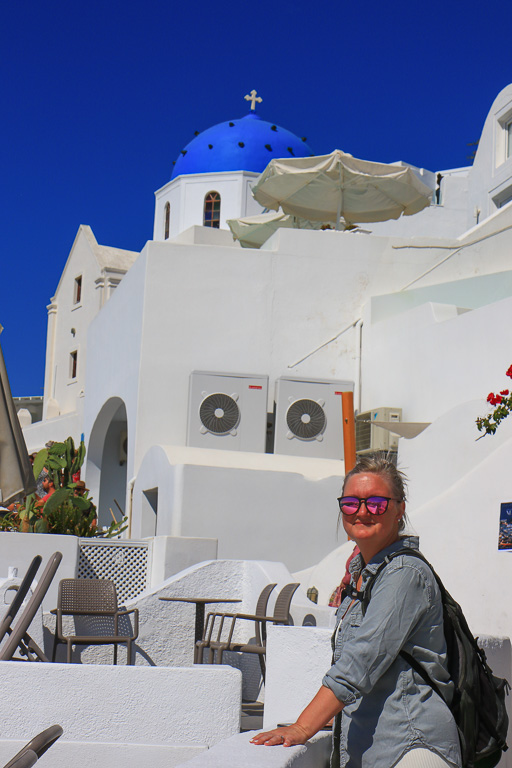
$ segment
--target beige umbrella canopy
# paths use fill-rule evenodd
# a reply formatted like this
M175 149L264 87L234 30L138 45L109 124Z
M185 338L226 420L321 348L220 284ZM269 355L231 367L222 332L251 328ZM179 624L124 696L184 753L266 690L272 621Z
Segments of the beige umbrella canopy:
M433 191L420 181L411 168L405 166L375 163L358 159L340 150L334 150L330 155L301 158L273 159L260 176L252 190L254 198L263 206L277 210L280 206L285 213L311 220L336 222L338 229L341 216L345 221L358 223L383 221L417 213L430 204Z
M316 229L317 230L329 225L322 221L311 221L287 214L282 211L274 212L272 212L234 219L227 220L227 223L233 235L234 239L239 241L242 247L258 248L277 230L283 228Z
M34 492L36 485L25 443L12 398L2 351L0 346L0 501L5 504L9 502L19 495Z

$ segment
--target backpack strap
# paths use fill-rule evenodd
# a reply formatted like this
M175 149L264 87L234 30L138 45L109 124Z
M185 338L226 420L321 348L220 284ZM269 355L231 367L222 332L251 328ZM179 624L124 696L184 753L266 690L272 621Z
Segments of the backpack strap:
M362 611L364 616L371 598L371 593L376 580L384 568L396 557L405 555L415 557L426 563L432 572L440 589L443 600L446 592L443 584L431 565L419 550L405 547L386 556L373 575L368 580L361 598L357 597L362 593L355 593L355 599L361 599ZM421 677L427 685L428 685L439 695L441 699L447 703L445 698L434 681L430 677L424 667L410 654L402 650L398 653Z

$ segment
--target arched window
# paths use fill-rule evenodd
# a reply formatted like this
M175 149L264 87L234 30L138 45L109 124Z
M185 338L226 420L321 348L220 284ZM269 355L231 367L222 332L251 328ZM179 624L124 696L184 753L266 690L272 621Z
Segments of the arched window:
M165 205L165 215L164 234L164 238L166 241L169 237L170 223L170 204L168 201Z
M211 191L205 196L204 205L203 225L215 228L220 228L220 214L221 198L219 193L215 191Z

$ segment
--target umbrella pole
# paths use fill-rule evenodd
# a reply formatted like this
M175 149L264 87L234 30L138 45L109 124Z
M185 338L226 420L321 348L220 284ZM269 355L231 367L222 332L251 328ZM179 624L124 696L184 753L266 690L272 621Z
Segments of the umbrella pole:
M336 231L340 231L340 222L342 206L343 198L342 175L342 169L340 164L339 173L339 188L340 192L336 220L336 228L335 226Z
M339 200L337 213L336 220L336 228L335 226L336 231L340 231L340 223L342 204L342 190L340 190L340 198Z

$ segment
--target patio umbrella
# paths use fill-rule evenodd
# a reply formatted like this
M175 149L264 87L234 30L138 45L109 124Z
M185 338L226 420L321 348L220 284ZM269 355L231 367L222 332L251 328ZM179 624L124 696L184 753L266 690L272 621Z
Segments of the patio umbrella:
M335 150L329 155L300 158L273 159L260 176L252 190L254 198L263 206L277 210L280 206L284 212L310 220L335 222L338 229L341 216L348 222L358 223L383 221L417 213L430 204L433 191L420 181L411 168L399 165L382 164L358 159L340 150Z
M2 351L0 345L0 499L5 505L17 496L31 493L37 488L25 443L12 398ZM0 334L3 329L0 325Z
M235 240L238 240L243 247L258 248L276 231L281 228L319 229L327 223L323 221L312 221L287 214L282 211L272 212L267 213L227 220L227 223L232 233Z

